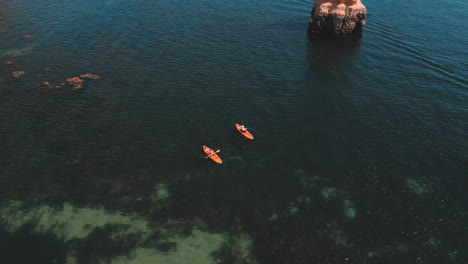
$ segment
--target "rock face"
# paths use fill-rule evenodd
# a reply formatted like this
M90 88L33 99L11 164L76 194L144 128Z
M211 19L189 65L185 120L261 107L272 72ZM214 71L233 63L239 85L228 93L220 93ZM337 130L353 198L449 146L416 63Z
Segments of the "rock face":
M341 36L348 36L361 33L362 29L366 22L367 9L361 2L361 0L315 0L308 28L309 33L334 36L336 37Z

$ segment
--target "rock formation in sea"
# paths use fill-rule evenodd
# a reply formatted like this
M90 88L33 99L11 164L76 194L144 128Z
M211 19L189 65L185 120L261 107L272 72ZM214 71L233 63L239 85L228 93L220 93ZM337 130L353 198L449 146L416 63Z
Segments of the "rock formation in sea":
M328 35L337 37L342 36L348 36L361 33L363 27L366 23L366 19L367 11L365 6L361 2L361 0L315 0L309 24L308 32L313 34Z

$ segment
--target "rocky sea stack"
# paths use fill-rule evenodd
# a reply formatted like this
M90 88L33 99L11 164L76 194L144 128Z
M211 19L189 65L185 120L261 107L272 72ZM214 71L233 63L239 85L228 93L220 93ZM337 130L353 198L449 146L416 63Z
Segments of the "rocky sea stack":
M362 29L366 22L367 9L361 2L361 0L315 0L309 24L308 32L312 34L328 35L337 37L342 36L346 36L357 35L361 33Z

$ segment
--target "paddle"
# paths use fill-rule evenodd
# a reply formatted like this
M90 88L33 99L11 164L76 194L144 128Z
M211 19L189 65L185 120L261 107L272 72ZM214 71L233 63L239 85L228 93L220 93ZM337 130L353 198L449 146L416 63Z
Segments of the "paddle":
M215 150L215 153L219 153L220 151L221 150L217 150L216 152ZM210 155L209 155L204 158L206 158L210 157Z

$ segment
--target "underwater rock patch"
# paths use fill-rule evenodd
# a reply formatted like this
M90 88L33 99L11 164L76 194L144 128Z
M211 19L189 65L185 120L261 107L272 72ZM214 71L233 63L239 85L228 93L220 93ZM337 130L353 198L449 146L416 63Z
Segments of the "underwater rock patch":
M232 255L237 256L238 263L252 264L256 264L257 263L256 259L255 259L252 251L253 247L253 239L251 235L244 233L240 233L242 234L235 235L230 239L229 248Z
M395 254L405 254L409 251L408 246L407 244L401 244L391 245L387 246L384 248L368 252L367 257L373 259L383 258L384 260L388 255Z
M312 191L317 187L321 180L321 178L320 177L316 175L312 175L308 174L302 170L301 169L297 169L295 170L295 174L299 179L299 180L304 188L305 191L308 192Z
M278 220L278 214L275 212L268 218L268 222L269 220L270 222Z
M220 233L211 233L200 230L205 225L194 222L169 220L164 223L151 223L138 214L123 214L119 212L108 212L103 207L83 208L78 208L66 203L58 207L43 205L33 207L18 201L4 202L0 207L0 227L12 234L29 225L29 232L34 235L51 235L63 243L67 249L67 263L99 263L103 262L112 264L129 263L148 263L181 264L185 263L202 264L220 263L214 254L229 242L235 241L236 247L239 257L246 259L253 259L251 252L252 243L250 236L246 235L235 237L230 241L228 235ZM186 225L190 223L190 229L185 230ZM158 197L167 197L166 193ZM146 242L152 240L151 244Z
M294 215L298 213L299 212L299 208L295 204L291 202L289 208L290 213Z
M172 237L169 241L177 245L176 249L163 253L155 249L144 248L138 247L133 250L126 256L120 256L112 259L109 263L116 264L129 264L152 263L177 264L191 263L208 264L215 264L220 262L211 256L211 253L219 250L221 245L226 241L227 237L223 234L213 234L207 233L197 230L193 230L192 234L188 237Z
M60 85L55 85L52 83L48 81L43 81L42 83L49 88L59 88L62 86Z
M344 200L344 213L346 217L350 219L354 219L356 216L356 212L355 205L352 201L348 200Z
M336 197L337 193L336 189L332 187L328 188L325 188L321 190L321 194L323 198L327 199Z
M14 232L26 224L31 223L35 223L32 233L42 234L51 233L66 242L75 239L80 239L84 238L90 234L94 228L103 227L110 223L118 223L130 226L124 233L147 233L147 222L135 215L124 215L120 213L109 214L102 208L78 208L66 203L61 207L55 208L46 205L33 208L28 208L24 207L23 203L18 201L13 201L1 207L0 208L0 222L9 232Z
M439 248L440 244L441 246L441 241L437 239L433 238L430 238L425 244L430 246L435 249Z
M410 190L414 192L415 194L420 195L421 195L427 192L423 185L422 185L417 181L413 179L407 178L405 181L405 186Z
M345 248L355 248L355 246L350 240L343 230L339 229L336 223L334 222L329 222L331 223L327 223L326 227L327 228L319 233L327 237L333 241L335 245L339 246L343 246Z
M150 210L151 213L156 213L160 210L167 208L170 204L170 200L169 198L171 195L169 191L168 190L168 185L166 184L159 184L154 187L155 191L151 194L150 199L150 200L152 204L152 208Z
M95 74L87 73L79 76L82 78L87 78L95 80L100 79L101 79L101 76Z
M164 200L170 197L170 193L169 193L167 184L160 184L155 187L155 191L151 196L151 200L154 202L156 202Z

